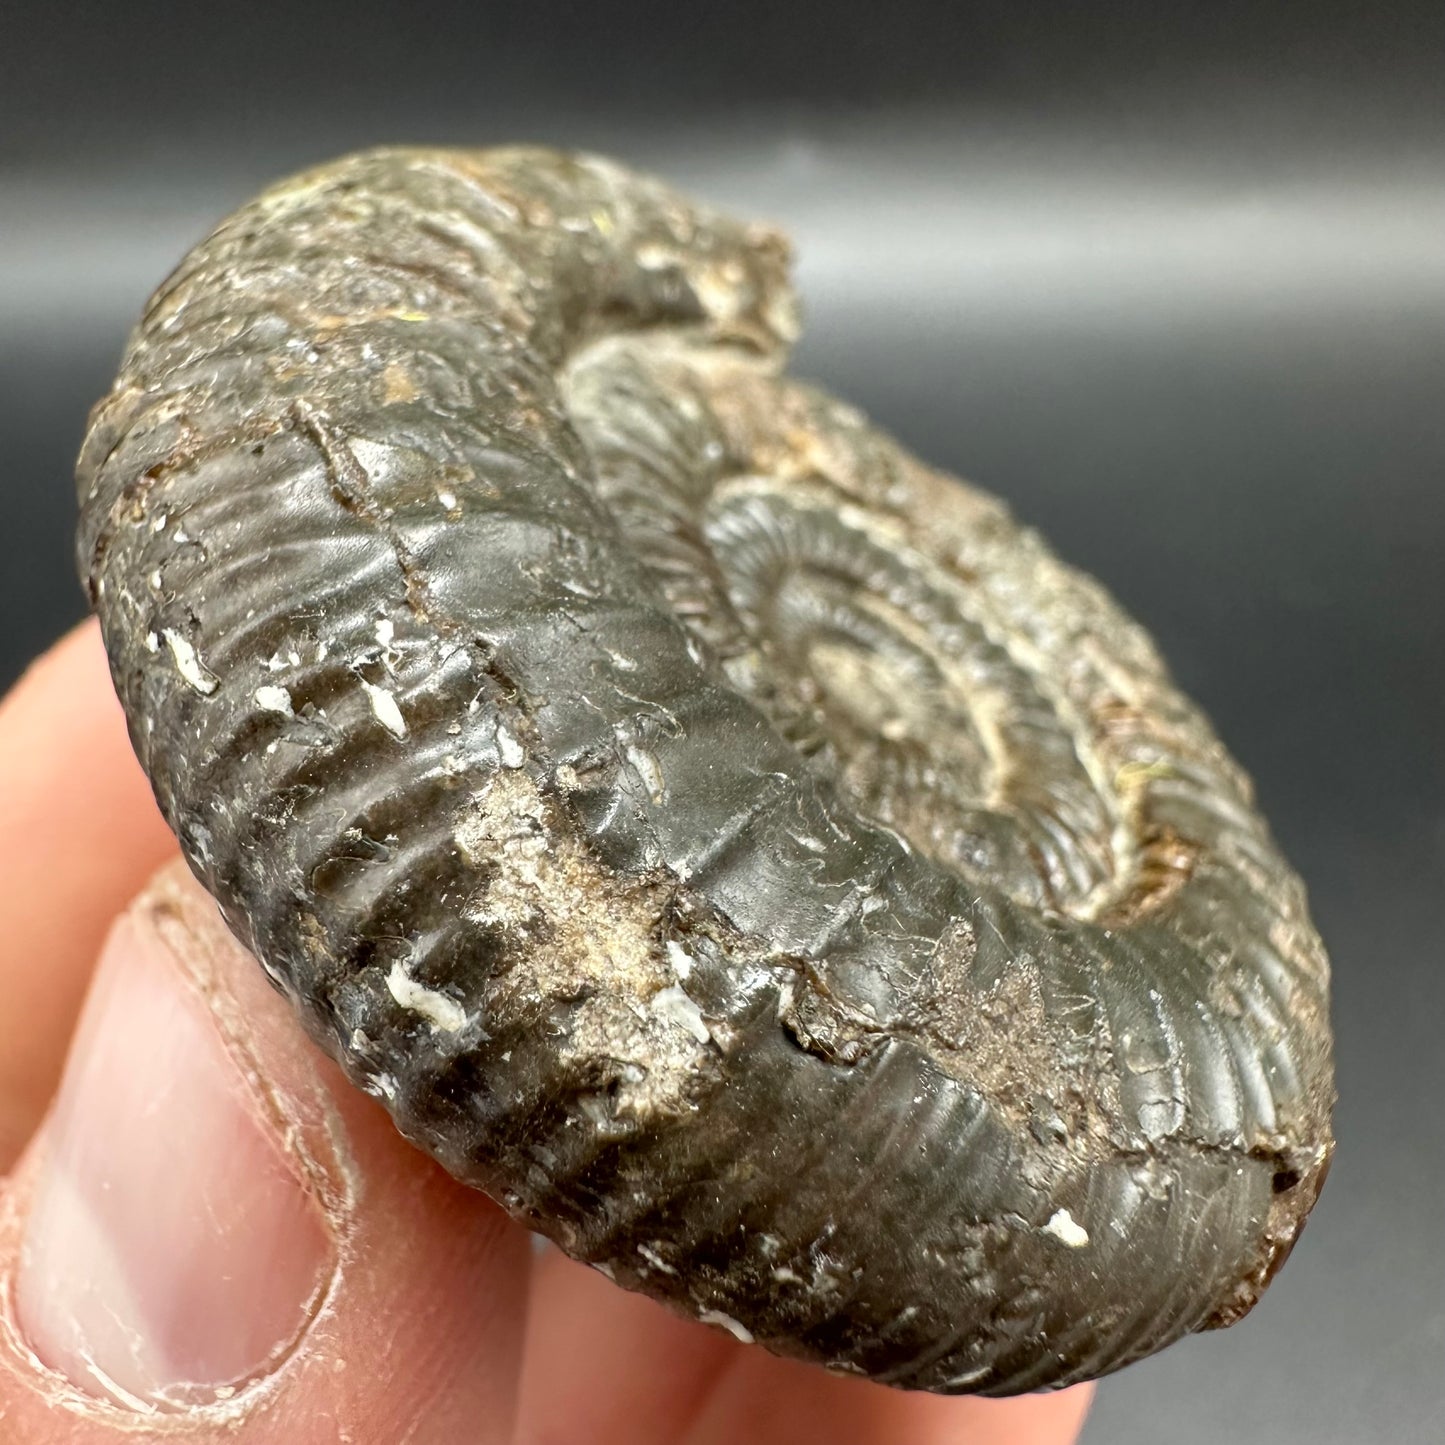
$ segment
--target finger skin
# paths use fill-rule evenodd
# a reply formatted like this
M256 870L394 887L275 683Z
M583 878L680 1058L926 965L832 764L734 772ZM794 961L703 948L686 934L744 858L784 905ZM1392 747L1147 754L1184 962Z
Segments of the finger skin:
M259 967L230 937L210 901L175 864L137 906L155 911L178 960L208 1004L219 1034L253 1088L255 1107L314 1183L335 1241L335 1263L320 1306L277 1369L225 1399L182 1414L154 1415L95 1400L40 1364L27 1348L13 1309L16 1264L28 1201L46 1144L41 1131L0 1198L0 1414L5 1439L33 1445L148 1445L152 1442L249 1445L505 1445L511 1439L529 1261L527 1237L483 1197L458 1185L398 1136L387 1118L301 1035L286 1003L269 988Z
M52 1094L101 941L113 918L176 845L154 805L148 784L132 753L121 711L112 689L97 629L92 621L73 630L32 666L0 705L0 916L6 920L0 939L0 1170L9 1169L38 1122Z
M618 1288L600 1274L550 1248L536 1260L515 1445L674 1445L703 1405L710 1390L742 1347L725 1333L673 1314L656 1302Z
M1054 1394L999 1400L896 1391L870 1382L832 1377L821 1370L752 1350L742 1355L715 1388L693 1427L677 1445L798 1445L801 1441L826 1440L831 1445L1011 1445L1072 1445L1080 1431L1095 1387L1085 1384Z

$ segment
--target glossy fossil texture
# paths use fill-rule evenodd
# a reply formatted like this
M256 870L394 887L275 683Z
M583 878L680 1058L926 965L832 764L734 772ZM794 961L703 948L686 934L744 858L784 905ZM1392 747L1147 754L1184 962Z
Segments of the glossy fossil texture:
M445 1166L614 1279L769 1348L907 1387L1003 1394L1086 1379L1247 1311L1290 1249L1322 1181L1331 1146L1327 964L1297 880L1276 852L1243 777L1132 622L988 496L929 470L846 406L781 373L795 325L785 243L601 159L539 151L384 151L354 156L280 184L229 218L154 295L82 453L80 557L142 761L193 868L321 1043Z

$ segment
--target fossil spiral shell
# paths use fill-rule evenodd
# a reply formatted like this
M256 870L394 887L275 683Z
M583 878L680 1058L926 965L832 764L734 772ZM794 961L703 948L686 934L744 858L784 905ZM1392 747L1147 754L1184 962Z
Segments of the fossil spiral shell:
M522 150L366 152L284 182L228 218L154 295L80 457L80 559L142 762L193 869L323 1046L444 1166L612 1278L774 1350L906 1387L1001 1394L1074 1383L1247 1312L1291 1247L1322 1182L1332 1143L1327 963L1296 880L1252 806L1250 787L1135 625L992 498L930 470L844 405L781 372L795 325L785 243L598 158Z

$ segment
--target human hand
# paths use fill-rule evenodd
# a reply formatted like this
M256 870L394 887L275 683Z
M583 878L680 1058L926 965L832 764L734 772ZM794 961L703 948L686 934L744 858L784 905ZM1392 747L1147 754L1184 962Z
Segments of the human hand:
M1003 1402L904 1394L781 1360L621 1290L551 1249L535 1255L528 1234L401 1139L384 1113L303 1037L289 1010L183 868L131 753L93 625L67 636L0 705L0 1171L0 1339L0 1440L9 1445L209 1445L767 1445L822 1440L849 1445L1068 1445L1081 1427L1091 1387Z

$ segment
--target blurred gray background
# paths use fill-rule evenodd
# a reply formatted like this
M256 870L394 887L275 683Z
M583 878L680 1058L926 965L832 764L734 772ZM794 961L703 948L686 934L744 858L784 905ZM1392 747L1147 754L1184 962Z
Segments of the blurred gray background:
M1445 888L1445 110L1445 6L1421 5L869 3L450 4L20 4L0 6L0 685L82 609L69 552L70 470L88 406L104 389L144 295L217 218L274 176L364 143L538 141L612 152L718 202L782 222L796 237L808 324L796 368L855 401L925 456L998 492L1141 618L1256 780L1277 832L1306 879L1336 966L1341 1140L1333 1177L1293 1260L1255 1314L1233 1331L1192 1340L1107 1382L1085 1437L1089 1445L1422 1442L1445 1440L1445 982L1438 911Z

